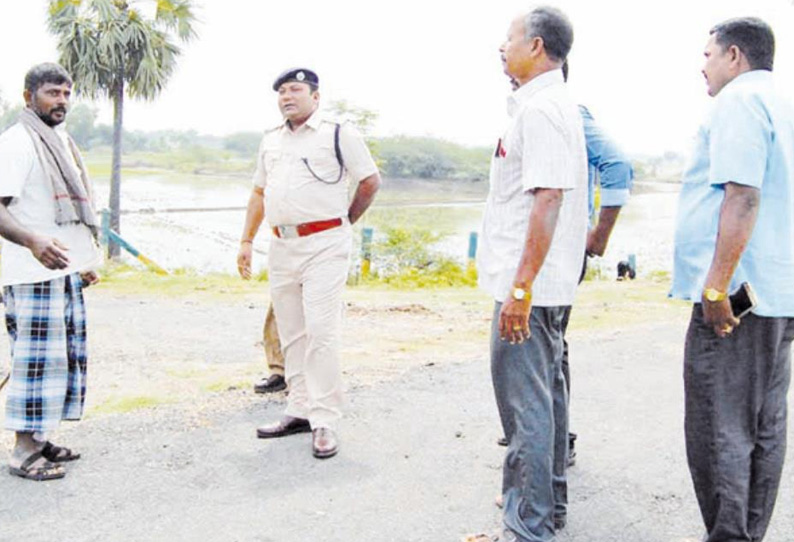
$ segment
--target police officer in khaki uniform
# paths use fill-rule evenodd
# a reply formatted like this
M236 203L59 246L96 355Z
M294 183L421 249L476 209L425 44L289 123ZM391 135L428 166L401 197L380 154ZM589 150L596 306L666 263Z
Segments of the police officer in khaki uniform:
M290 391L285 415L278 422L256 429L259 438L272 438L311 431L313 455L319 458L331 457L339 451L335 427L341 415L343 400L339 354L341 336L342 296L347 276L352 245L351 227L372 203L381 181L377 168L362 138L352 125L328 121L319 111L319 79L311 70L299 68L286 71L275 80L273 89L278 92L278 106L285 120L279 126L266 132L260 146L238 259L238 270L245 279L251 273L251 244L263 219L267 219L273 235L269 252L269 279L278 332L286 360L286 378ZM352 181L356 192L350 201L348 187Z

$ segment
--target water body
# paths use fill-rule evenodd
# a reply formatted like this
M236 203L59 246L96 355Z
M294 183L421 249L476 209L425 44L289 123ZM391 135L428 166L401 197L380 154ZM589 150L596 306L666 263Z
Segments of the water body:
M123 214L122 219L122 236L143 253L167 269L191 268L201 273L215 272L236 273L236 257L250 186L246 180L222 178L188 182L182 177L144 175L124 177L122 185L122 208L126 211L150 211ZM622 212L609 244L606 256L593 262L602 268L605 275L612 276L619 261L635 253L641 275L656 271L669 271L672 267L672 242L678 186L667 183L644 183ZM376 204L365 218L363 226L376 228L385 224L421 228L442 233L445 237L433 248L462 262L466 261L470 232L478 231L484 206L484 201L417 203L404 202ZM255 269L265 269L270 233L263 227L255 242ZM156 212L164 209L233 208L241 209L206 212ZM108 187L106 183L97 183L97 197L100 207L107 201Z

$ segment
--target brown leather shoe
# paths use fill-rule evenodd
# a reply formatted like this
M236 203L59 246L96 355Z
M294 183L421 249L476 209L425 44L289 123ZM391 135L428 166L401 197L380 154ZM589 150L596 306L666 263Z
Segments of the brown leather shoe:
M257 438L276 438L286 436L293 434L307 432L311 431L310 422L306 419L293 417L285 415L280 421L257 428Z
M312 445L314 457L322 459L333 457L338 451L338 441L335 432L328 428L321 427L315 429L312 431L313 435Z
M255 393L261 394L272 393L284 390L287 386L284 376L275 374L263 379L259 382L255 383L254 388Z

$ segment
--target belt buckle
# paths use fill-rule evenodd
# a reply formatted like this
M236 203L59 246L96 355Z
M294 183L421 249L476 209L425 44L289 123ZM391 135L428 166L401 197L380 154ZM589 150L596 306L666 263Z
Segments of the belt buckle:
M299 236L298 232L297 227L293 226L277 226L278 231L279 233L279 237L283 239L287 239L298 238Z

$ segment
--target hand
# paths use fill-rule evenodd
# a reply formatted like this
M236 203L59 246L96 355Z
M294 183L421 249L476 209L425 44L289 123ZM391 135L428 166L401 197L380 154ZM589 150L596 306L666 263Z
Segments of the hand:
M63 269L67 267L69 263L69 259L66 253L69 249L56 239L42 236L35 236L28 244L29 249L37 260L48 269Z
M100 279L98 273L92 270L88 271L82 272L80 274L83 284L82 287L86 288L98 283Z
M601 235L598 228L595 228L588 232L586 244L586 252L588 256L603 256L607 245L608 237Z
M248 280L251 278L252 252L252 243L248 242L242 242L237 257L237 264L238 272L243 280Z
M509 297L502 305L499 316L499 330L501 340L509 340L511 344L521 343L531 337L531 333L529 325L529 316L531 308L531 302L528 300L519 300Z
M728 298L717 302L712 302L702 298L702 304L705 324L712 326L715 332L720 338L724 338L731 334L734 328L740 324L740 320L734 317Z

